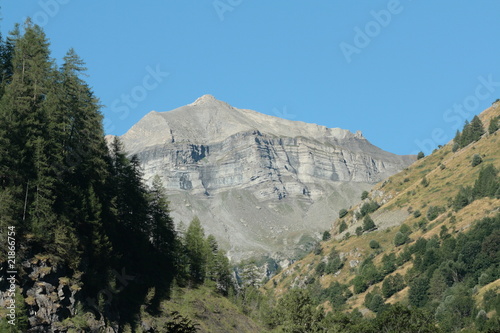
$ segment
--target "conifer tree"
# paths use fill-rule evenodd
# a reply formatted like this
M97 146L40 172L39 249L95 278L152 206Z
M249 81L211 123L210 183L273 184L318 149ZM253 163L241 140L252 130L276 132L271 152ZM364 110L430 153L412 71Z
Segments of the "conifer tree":
M204 231L199 220L196 216L191 222L186 232L185 241L186 250L189 264L188 270L191 281L195 284L203 283L206 273L206 269L208 245L204 237Z
M478 178L475 183L473 190L473 194L475 199L485 197L494 197L497 191L500 186L500 181L497 176L498 175L498 171L492 164L488 164L480 170Z
M470 124L471 140L474 141L478 141L485 132L484 127L482 122L477 115L475 115L472 120Z
M489 134L492 134L496 132L500 127L500 116L496 116L491 119L488 129Z
M23 221L21 229L26 231L32 229L36 223L36 230L42 229L45 223L50 224L55 219L51 212L53 185L54 183L46 153L47 143L47 116L44 104L45 99L53 72L53 64L49 57L48 42L42 30L27 19L24 28L24 34L21 36L19 26L11 34L10 41L16 44L10 44L7 58L11 57L10 64L5 64L4 68L11 68L12 72L10 79L3 79L4 93L0 102L0 135L1 139L0 164L4 170L0 172L3 185L10 188L6 191L7 200L13 203L13 220ZM4 70L6 76L9 70ZM21 208L19 202L24 203Z
M150 231L151 233L150 238L154 247L164 254L173 255L174 246L176 234L175 233L173 221L169 214L169 204L160 178L157 174L153 179L151 190L149 192L149 199Z

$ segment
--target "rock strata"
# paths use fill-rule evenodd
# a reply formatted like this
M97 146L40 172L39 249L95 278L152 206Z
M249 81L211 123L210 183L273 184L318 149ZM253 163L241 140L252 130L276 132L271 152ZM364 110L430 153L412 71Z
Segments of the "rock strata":
M355 133L338 128L332 128L269 116L250 110L235 108L206 94L193 103L167 112L150 112L121 137L129 154L137 154L141 162L147 181L157 174L161 176L169 195L173 216L177 223L187 224L195 215L199 216L208 233L214 234L235 259L256 255L280 252L288 254L305 240L304 235L318 237L319 232L328 229L340 210L357 202L362 191L368 189L375 183L401 170L414 161L413 156L398 156L379 149L368 142L359 131Z

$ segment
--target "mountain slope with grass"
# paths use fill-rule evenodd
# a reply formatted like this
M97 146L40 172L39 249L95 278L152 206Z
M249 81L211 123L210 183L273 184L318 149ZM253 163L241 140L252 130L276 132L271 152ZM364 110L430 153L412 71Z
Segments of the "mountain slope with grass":
M261 290L277 299L297 288L308 291L313 305L321 305L328 311L347 313L351 316L362 314L366 318L372 318L390 309L389 304L399 304L424 311L436 320L437 326L445 331L456 331L466 328L476 331L494 331L492 327L498 327L500 311L499 280L500 272L500 134L498 127L500 116L500 103L496 102L465 126L453 141L422 158L401 172L376 185L371 192L362 194L360 203L353 207L347 207L339 213L339 217L324 235L324 240L312 252L271 279Z

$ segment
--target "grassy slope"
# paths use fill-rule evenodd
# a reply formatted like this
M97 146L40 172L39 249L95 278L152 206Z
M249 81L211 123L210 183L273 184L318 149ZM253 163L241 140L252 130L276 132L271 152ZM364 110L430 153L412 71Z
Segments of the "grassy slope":
M500 170L500 130L492 135L485 135L481 140L453 153L451 142L427 157L416 162L406 169L374 187L369 197L383 204L379 210L371 215L379 229L359 236L344 237L347 231L353 236L355 228L362 225L362 221L357 221L353 215L363 203L349 209L349 214L343 218L349 228L339 235L338 226L341 221L337 220L333 223L332 240L322 243L322 254L318 255L311 253L276 276L263 287L264 290L270 291L279 296L308 277L314 275L314 267L334 248L346 256L347 260L342 270L335 274L323 275L320 280L323 287L328 287L332 281L347 283L355 276L356 269L355 265L368 255L377 252L369 247L370 240L375 239L382 245L374 260L377 265L384 254L399 253L404 247L394 247L393 240L401 224L407 224L414 231L409 237L414 240L420 237L429 238L441 231L442 226L446 226L452 234L466 231L475 220L498 213L500 209L500 200L487 198L477 200L457 213L447 206L455 196L461 186L473 185L481 166L471 167L471 161L473 154L481 154L484 163L490 163ZM425 231L418 230L416 223L422 219L431 205L445 207L446 211L429 223ZM381 287L381 282L362 293L351 297L347 303L347 308L359 308L363 310L363 303L366 293L372 291L377 286ZM492 117L500 115L500 102L480 114L486 131ZM386 301L392 303L406 300L408 290L405 288ZM410 261L391 274L404 274L412 266ZM423 216L416 218L411 212L419 209ZM500 279L482 289L500 285ZM429 183L425 188L421 183L424 175ZM329 304L324 304L327 310Z
M151 318L147 313L143 313L143 320L152 326L161 326L169 314L175 311L188 318L198 325L199 332L204 333L214 332L212 333L238 332L242 333L249 332L264 332L264 329L247 316L243 314L239 308L226 298L214 292L212 288L202 286L196 289L178 288L174 289L171 299L162 303L161 307L163 313L155 318Z

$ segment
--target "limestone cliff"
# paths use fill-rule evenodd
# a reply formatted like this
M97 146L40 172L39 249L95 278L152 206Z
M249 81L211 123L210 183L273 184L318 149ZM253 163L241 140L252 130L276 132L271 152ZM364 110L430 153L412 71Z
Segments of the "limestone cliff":
M161 176L170 198L173 218L178 222L188 223L195 214L199 216L207 232L214 234L235 259L253 255L283 252L287 257L296 246L309 241L328 228L341 208L348 207L359 200L360 193L375 183L401 170L414 161L414 157L393 155L372 145L358 132L281 119L249 110L235 108L206 94L189 105L166 112L150 112L121 137L128 152L139 156L148 181L156 174Z

